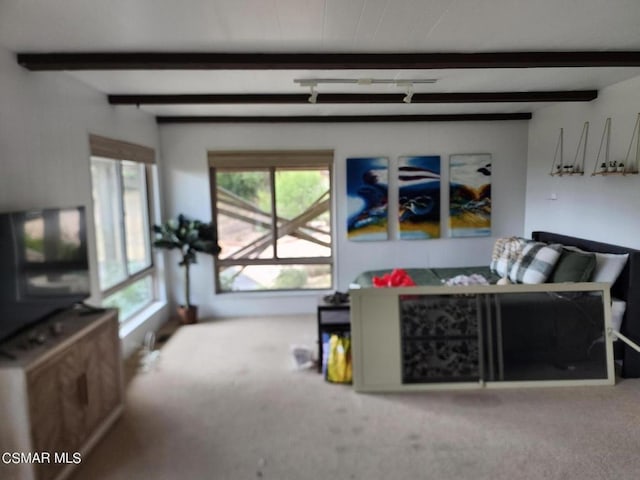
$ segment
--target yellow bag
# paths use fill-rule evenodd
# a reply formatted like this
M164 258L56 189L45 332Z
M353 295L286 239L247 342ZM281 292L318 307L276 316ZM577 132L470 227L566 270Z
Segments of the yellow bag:
M329 341L329 345L327 361L326 380L335 383L352 383L352 377L351 348L351 342L349 334L331 334Z

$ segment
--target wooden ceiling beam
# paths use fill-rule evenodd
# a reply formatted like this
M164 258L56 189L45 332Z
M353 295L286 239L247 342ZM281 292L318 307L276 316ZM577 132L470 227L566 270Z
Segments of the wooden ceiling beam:
M25 68L35 71L85 70L287 70L293 69L310 70L369 69L462 69L485 68L537 68L560 67L640 67L640 51L550 51L546 52L526 51L522 52L434 53L213 53L191 52L108 52L78 53L17 53L17 62Z
M230 104L308 104L309 93L297 94L158 94L108 95L108 102L113 105L207 105ZM411 103L470 103L523 102L565 102L588 101L594 100L598 94L597 90L580 90L576 91L541 91L519 92L482 92L450 93L414 93ZM325 93L319 92L315 103L322 104L381 104L402 103L405 93Z
M532 116L531 112L523 112L519 113L462 114L407 115L342 115L320 116L156 116L157 124L214 123L353 123L362 122L366 123L379 122L424 122L495 121L530 120Z

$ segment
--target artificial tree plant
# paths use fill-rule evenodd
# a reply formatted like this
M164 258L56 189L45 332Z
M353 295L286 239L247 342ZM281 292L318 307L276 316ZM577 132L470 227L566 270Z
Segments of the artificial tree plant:
M191 303L190 292L190 266L196 263L196 251L216 256L220 251L220 246L218 245L216 227L214 223L207 223L197 220L193 220L181 214L175 219L171 219L160 225L154 225L153 230L156 235L154 246L160 248L171 250L176 249L180 251L181 259L178 265L184 267L185 272L184 299L185 303L178 310L182 323L195 323L197 319L197 307Z

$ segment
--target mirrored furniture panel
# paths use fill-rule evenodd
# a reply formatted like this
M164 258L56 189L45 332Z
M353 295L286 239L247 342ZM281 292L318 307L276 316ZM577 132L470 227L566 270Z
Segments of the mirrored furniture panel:
M610 301L608 285L595 283L572 283L574 284L456 286L452 287L422 287L355 290L351 292L351 310L354 388L359 391L380 391L523 386L586 385L612 385L615 381L613 359L612 339L608 329L610 325Z

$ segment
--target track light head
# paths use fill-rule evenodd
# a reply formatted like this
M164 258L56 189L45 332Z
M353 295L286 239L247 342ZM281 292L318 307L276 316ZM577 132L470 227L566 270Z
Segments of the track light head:
M310 95L308 99L308 102L314 104L317 102L318 93L315 89L316 85L314 82L309 85L310 89Z
M414 92L413 91L413 84L409 84L407 87L406 94L403 99L403 102L409 104L411 103Z

